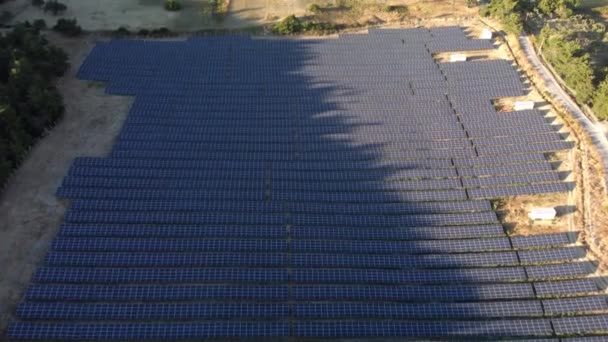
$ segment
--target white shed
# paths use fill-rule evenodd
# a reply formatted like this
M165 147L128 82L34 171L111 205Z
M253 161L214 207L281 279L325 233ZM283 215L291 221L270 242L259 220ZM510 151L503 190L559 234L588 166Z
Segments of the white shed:
M533 109L535 104L534 101L516 101L514 105L514 110L517 111L525 110L529 110Z
M492 31L488 29L483 29L482 33L481 33L479 38L482 39L492 39L493 35Z
M467 61L467 56L464 54L451 54L450 57L450 62L462 62Z
M540 207L542 208L534 208L528 213L528 217L533 220L554 220L556 216L557 212L554 208L544 208Z

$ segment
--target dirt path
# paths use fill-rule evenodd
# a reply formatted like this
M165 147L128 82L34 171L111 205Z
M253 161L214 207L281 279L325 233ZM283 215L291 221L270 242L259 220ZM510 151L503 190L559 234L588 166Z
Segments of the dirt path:
M0 279L0 337L19 302L36 266L40 263L59 227L66 205L57 199L54 194L75 157L88 155L99 156L104 155L108 152L132 102L131 98L105 95L102 85L76 80L77 69L94 44L91 39L81 39L71 40L48 34L49 39L52 43L63 48L69 53L72 66L66 75L59 81L58 86L63 95L66 106L66 112L63 120L44 138L34 147L5 190L0 196L0 268L2 272Z

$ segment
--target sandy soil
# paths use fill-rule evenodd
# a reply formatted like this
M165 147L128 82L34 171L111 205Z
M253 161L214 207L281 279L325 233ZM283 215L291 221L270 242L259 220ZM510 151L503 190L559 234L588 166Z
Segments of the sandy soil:
M300 16L312 14L308 11L309 6L314 3L324 6L335 6L336 0L229 0L228 16L222 21L215 20L208 14L202 12L201 2L208 0L181 0L182 10L177 12L164 11L160 0L62 0L69 8L57 17L31 6L31 0L14 0L0 6L0 10L9 10L14 16L12 23L28 20L45 19L48 25L52 27L58 18L77 18L80 25L87 31L103 31L114 30L122 26L131 30L150 29L165 27L175 31L196 31L215 28L232 29L264 25L293 14ZM320 13L317 19L341 24L368 23L379 25L401 21L414 21L422 19L438 19L459 16L474 16L477 12L476 8L467 8L464 0L351 0L350 9L334 9ZM381 11L387 5L406 5L409 13L405 16Z
M90 38L71 40L61 38L49 33L49 38L52 43L63 48L69 53L72 68L59 82L58 86L62 93L66 104L66 112L62 121L44 138L34 147L5 190L0 196L0 266L2 272L0 279L0 336L22 296L26 286L30 281L33 272L44 256L59 227L66 205L57 199L54 194L75 157L80 156L102 156L108 153L132 102L131 98L106 95L102 84L80 81L75 78L77 69L94 44Z
M79 23L85 30L94 31L114 30L122 26L132 30L137 30L143 28L151 29L165 27L172 30L185 31L195 31L217 27L217 23L208 14L204 14L201 10L201 0L181 0L182 10L175 12L165 11L160 0L62 0L68 7L67 11L57 16L44 12L40 9L31 5L31 0L15 0L1 7L10 11L14 16L12 23L27 20L31 21L41 18L45 19L48 25L52 27L58 18L77 18Z

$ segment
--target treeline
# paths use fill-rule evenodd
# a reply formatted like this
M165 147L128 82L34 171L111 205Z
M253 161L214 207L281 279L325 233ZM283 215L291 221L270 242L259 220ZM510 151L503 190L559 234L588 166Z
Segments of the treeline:
M480 8L480 15L487 17L492 17L501 21L506 32L516 34L522 32L524 27L524 22L535 17L568 18L574 13L574 9L580 5L578 0L540 0L536 1L524 0L492 0L489 4Z
M537 46L540 52L547 62L551 64L564 81L574 92L578 102L592 106L594 112L599 118L608 119L608 35L605 25L587 16L576 14L576 9L579 5L579 0L541 0L534 2L523 0L492 0L490 4L480 9L480 15L493 17L501 21L506 32L515 34L519 34L525 28L537 36Z
M64 107L62 97L54 85L54 80L65 73L69 67L68 57L63 50L49 45L45 37L41 36L39 29L26 23L18 25L10 32L0 35L0 185L4 184L14 168L18 166L31 145L44 133L45 129L53 125L64 113Z
M580 15L576 15L564 20L545 24L538 36L538 47L544 58L551 64L566 83L575 93L577 100L582 103L592 105L597 116L604 119L608 118L608 112L605 104L608 98L607 87L606 68L608 61L602 59L608 52L608 36L605 25Z

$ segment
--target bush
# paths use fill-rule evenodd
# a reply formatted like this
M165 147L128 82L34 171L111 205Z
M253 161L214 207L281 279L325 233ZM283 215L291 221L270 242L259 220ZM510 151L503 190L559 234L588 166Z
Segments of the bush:
M301 20L294 15L290 15L274 25L273 28L273 32L280 35L290 35L302 32L303 30L303 26Z
M68 36L74 37L80 35L82 32L82 28L78 24L76 19L59 19L53 29L54 30Z
M279 22L273 25L272 29L273 33L280 35L292 35L300 33L306 33L327 34L334 33L338 31L338 27L334 24L330 23L313 21L303 21L295 16L296 15L292 15L285 18Z
M117 36L128 36L130 35L130 31L126 28L122 26L120 27L114 31L114 35Z
M32 0L32 5L38 7L42 7L44 4L44 0Z
M61 3L56 0L49 0L49 1L45 3L43 8L45 12L49 11L53 13L53 15L56 15L66 10L67 8L66 4Z
M159 37L167 36L171 34L171 32L168 28L162 27L163 28L154 29L149 32L150 36L154 36Z
M321 11L321 7L317 4L313 3L308 8L308 9L311 13L315 13L315 14L320 12Z
M141 29L138 31L138 35L143 36L148 36L150 33L151 32L147 29Z
M38 19L33 22L33 27L37 29L38 30L42 30L47 28L47 25L45 20L43 19Z
M181 10L181 5L178 0L165 0L164 4L164 8L169 11L177 11Z
M596 116L601 119L606 120L608 119L608 77L601 82L594 97L593 102L593 110Z

